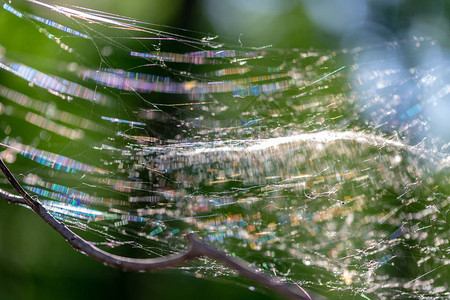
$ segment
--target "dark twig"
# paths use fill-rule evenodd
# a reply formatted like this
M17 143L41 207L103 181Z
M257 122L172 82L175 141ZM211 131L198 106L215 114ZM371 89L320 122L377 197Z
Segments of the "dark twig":
M111 254L96 247L73 232L64 224L55 219L42 205L37 199L30 196L23 188L10 171L0 157L0 168L13 187L22 197L0 192L0 198L12 203L23 204L28 206L50 226L67 240L72 247L86 255L100 262L122 270L133 271L149 271L177 266L188 261L201 257L208 257L218 261L237 271L242 275L282 295L292 299L312 299L311 295L302 290L278 281L274 278L258 272L249 267L249 263L239 259L233 258L225 253L202 241L194 234L188 234L186 237L191 247L185 252L160 258L140 259L123 257ZM314 299L320 298L314 295Z
M9 193L1 189L0 190L0 199L4 200L10 203L16 204L27 205L27 204L24 199L20 196L19 196L12 194Z

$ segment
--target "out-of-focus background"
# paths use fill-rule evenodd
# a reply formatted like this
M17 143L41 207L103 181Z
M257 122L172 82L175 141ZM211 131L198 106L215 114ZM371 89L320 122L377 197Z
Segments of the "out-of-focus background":
M77 0L64 0L61 4L82 6L126 16L152 23L217 35L218 39L237 46L263 46L272 45L278 48L323 49L332 50L357 47L415 36L431 37L440 43L438 49L422 58L424 65L429 60L449 61L450 3L445 0L422 1L418 0L333 0L327 1L301 0L169 0L165 1L151 0L133 0L127 1L107 0L97 1ZM254 291L249 290L247 281L241 285L231 284L224 279L200 279L179 270L158 272L147 274L121 272L104 266L76 252L56 233L30 211L21 207L0 202L0 299L182 299L279 299L276 295L259 287ZM29 44L26 31L15 27L14 34L0 16L0 44L18 48L27 45L39 51L40 44ZM437 115L446 124L445 113L441 111Z

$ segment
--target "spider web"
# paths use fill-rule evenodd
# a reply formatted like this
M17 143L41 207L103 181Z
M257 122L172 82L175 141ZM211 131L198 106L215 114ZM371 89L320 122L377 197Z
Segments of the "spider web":
M143 22L122 16L86 8L29 1L29 5L2 2L1 18L27 31L29 43L37 40L45 49L18 49L4 41L0 59L2 82L0 89L1 156L21 178L24 187L39 199L52 214L100 246L115 253L129 253L141 257L159 257L179 252L187 247L182 235L192 232L225 251L253 263L255 268L331 297L357 296L364 299L389 298L448 298L448 239L449 179L448 132L439 127L433 119L433 112L445 107L450 92L448 63L421 64L419 58L439 47L433 39L420 37L357 48L327 51L246 47L221 42L218 37ZM208 259L179 268L203 276L235 277L233 272ZM407 69L398 64L395 58L407 56L411 65ZM1 193L8 194L14 192L2 178Z

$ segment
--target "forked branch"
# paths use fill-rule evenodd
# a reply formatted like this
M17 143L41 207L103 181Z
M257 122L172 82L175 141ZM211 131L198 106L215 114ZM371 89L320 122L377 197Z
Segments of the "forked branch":
M159 258L142 259L123 257L112 254L100 249L73 232L64 224L55 219L42 205L36 198L30 196L19 183L0 157L0 168L12 186L20 195L21 197L0 192L0 198L9 202L28 206L40 217L57 232L65 238L73 247L88 256L100 262L122 270L131 271L150 271L172 267L182 264L188 261L202 257L208 257L220 262L229 267L235 270L240 274L261 285L282 295L292 299L317 299L321 297L315 295L313 296L305 291L282 282L276 278L260 273L249 267L249 263L232 257L199 239L196 235L191 233L185 236L189 242L190 246L186 252Z

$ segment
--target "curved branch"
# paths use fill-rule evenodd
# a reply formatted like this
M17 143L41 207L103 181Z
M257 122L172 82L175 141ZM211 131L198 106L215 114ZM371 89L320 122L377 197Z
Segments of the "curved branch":
M232 257L208 244L202 241L194 234L188 234L187 238L196 249L204 256L214 259L231 268L239 272L239 274L273 291L292 299L306 299L310 300L315 299L323 299L323 297L307 292L303 288L299 289L285 283L275 280L275 278L259 272L250 267L248 262L238 258Z
M17 204L25 205L28 206L24 199L22 197L12 194L1 189L0 190L0 199L4 200L10 203Z
M53 217L42 205L36 198L30 196L23 188L10 171L0 157L0 169L16 191L22 196L20 197L0 192L0 198L12 203L23 204L28 206L49 225L57 232L65 238L73 248L98 261L108 265L122 270L133 271L149 271L177 266L191 260L201 257L208 257L218 261L237 271L243 276L291 299L312 299L311 295L301 289L297 289L290 285L278 281L274 278L258 272L249 267L249 263L239 259L234 258L206 243L193 234L186 235L190 245L189 249L185 252L174 255L158 258L141 259L124 257L112 254L98 248L70 230L67 226ZM314 299L319 299L320 296L314 295Z

